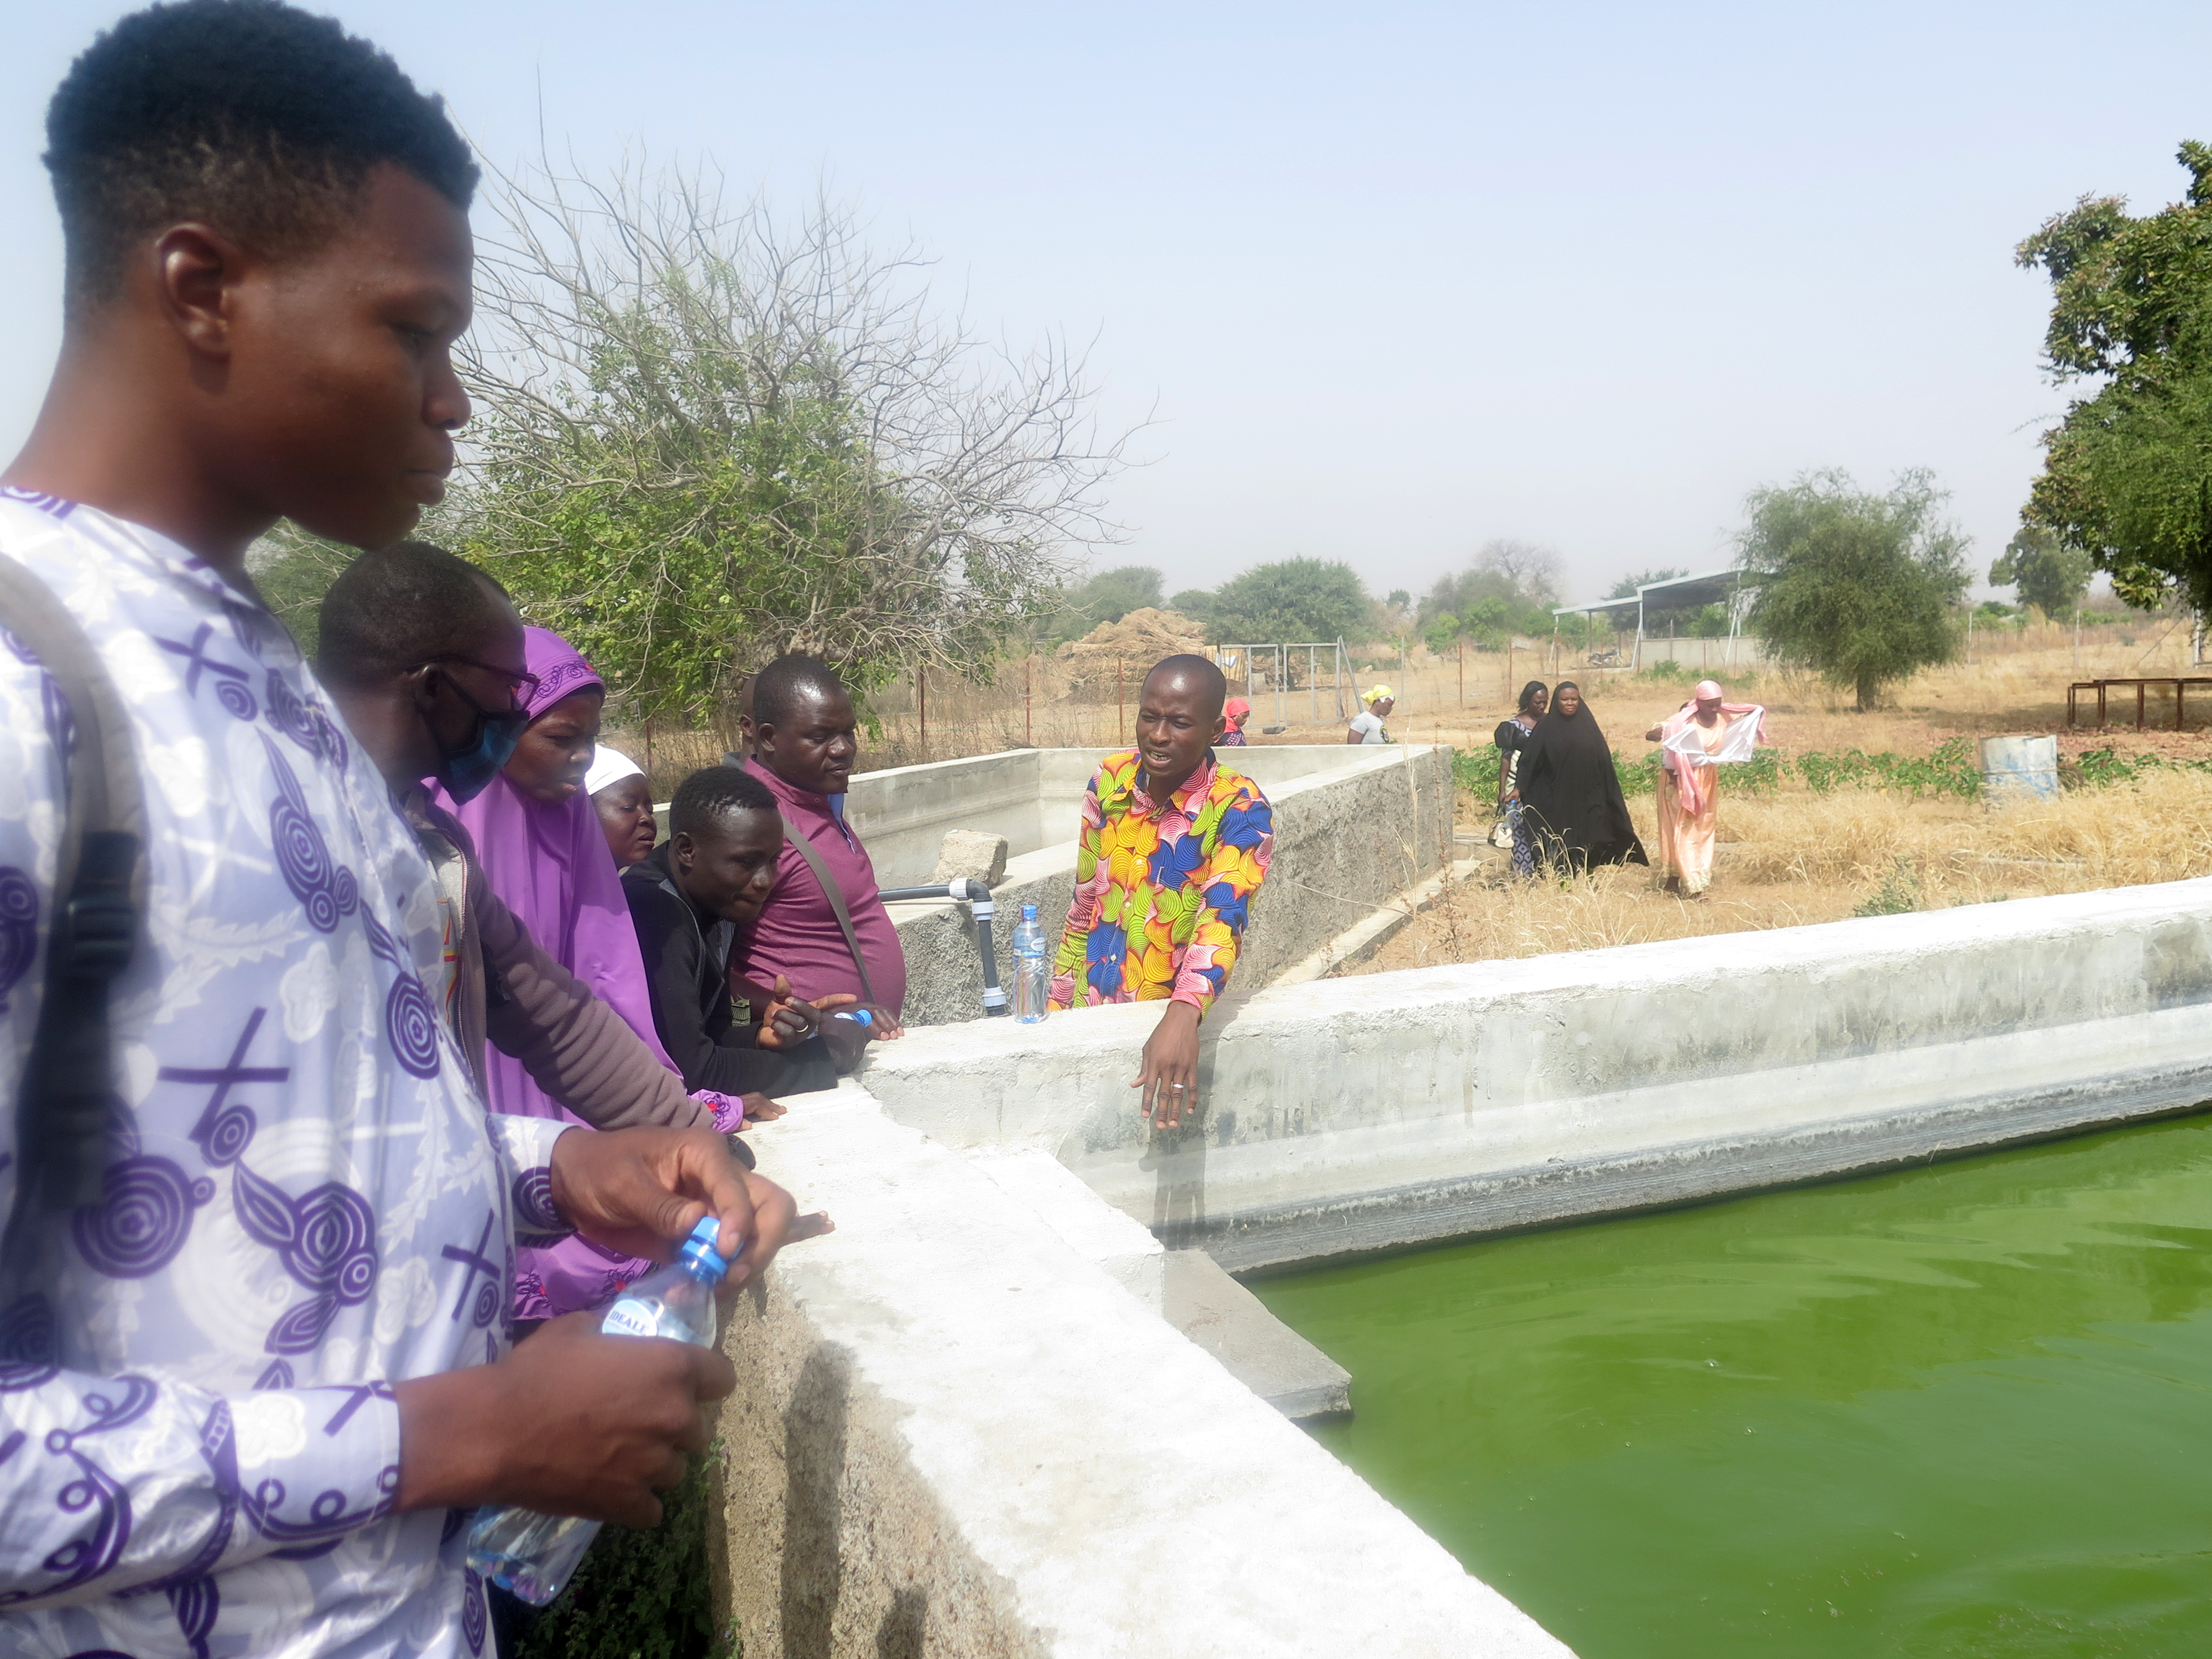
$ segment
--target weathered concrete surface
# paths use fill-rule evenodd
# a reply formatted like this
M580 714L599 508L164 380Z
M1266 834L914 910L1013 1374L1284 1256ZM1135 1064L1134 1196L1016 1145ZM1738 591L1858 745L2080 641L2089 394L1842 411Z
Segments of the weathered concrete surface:
M1415 744L1371 747L1341 745L1259 746L1226 754L1267 793L1274 818L1273 865L1246 932L1236 980L1249 988L1263 985L1449 861L1452 804L1449 748ZM994 893L994 934L1003 984L1010 971L1009 937L1023 902L1035 902L1049 931L1063 924L1073 887L1080 798L1103 751L1048 749L855 776L846 810L867 843L883 886L919 884L927 878L947 829L971 827L1007 836L1011 857ZM946 902L890 906L909 972L905 1022L916 1027L981 1018L981 959L966 908ZM1025 819L1018 798L1023 787L1034 792Z
M969 1160L1079 1256L1099 1267L1150 1310L1161 1314L1166 1306L1167 1252L1147 1228L1099 1200L1079 1177L1049 1154L1040 1151L982 1151L968 1154Z
M1352 1409L1350 1374L1309 1341L1279 1321L1251 1292L1228 1274L1202 1249L1166 1252L1164 1315L1168 1323L1213 1358L1256 1395L1290 1419L1300 1419L1348 1413Z
M802 1097L790 1115L753 1136L763 1171L837 1218L837 1232L786 1251L766 1285L742 1294L723 1340L739 1379L720 1416L723 1596L751 1659L1298 1659L1372 1654L1401 1659L1565 1659L1567 1651L1288 1422L1072 1249L966 1159L891 1121L863 1092Z
M1320 981L1232 999L1208 1021L1200 1081L1210 1102L1202 1130L1155 1143L1132 1109L1127 1085L1158 1014L1144 1006L1079 1011L1030 1028L1001 1023L920 1033L875 1050L865 1082L896 1116L948 1145L1046 1150L1170 1244L1200 1244L1232 1270L1638 1207L1860 1170L2187 1108L2212 1097L2212 879L1585 952Z

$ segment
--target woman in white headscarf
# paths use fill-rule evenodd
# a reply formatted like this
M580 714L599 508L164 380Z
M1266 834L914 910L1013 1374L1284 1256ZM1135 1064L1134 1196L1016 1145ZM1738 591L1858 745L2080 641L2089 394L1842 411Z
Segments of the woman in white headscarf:
M1718 763L1748 761L1761 734L1764 708L1753 704L1725 702L1722 686L1709 679L1698 683L1692 697L1672 717L1647 731L1646 740L1662 743L1664 773L1656 789L1657 832L1654 850L1666 891L1698 899L1711 884L1717 833Z
M601 744L585 780L585 789L592 800L617 871L644 861L653 853L658 833L649 786L642 769L626 756Z

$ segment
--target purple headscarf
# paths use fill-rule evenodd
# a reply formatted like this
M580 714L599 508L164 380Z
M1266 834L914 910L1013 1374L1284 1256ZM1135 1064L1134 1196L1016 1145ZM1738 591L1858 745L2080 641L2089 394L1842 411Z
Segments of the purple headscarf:
M675 1072L657 1037L639 945L615 864L591 797L582 788L561 805L550 805L521 793L501 774L472 800L458 805L440 789L436 800L467 829L489 884L546 951L619 1014L663 1065ZM577 1237L550 1249L523 1248L518 1251L518 1318L549 1317L549 1307L533 1307L533 1274L553 1315L596 1304L650 1264L604 1251ZM533 723L564 698L605 684L584 658L556 634L533 626L526 629L526 666L540 681L527 706ZM580 1122L543 1092L520 1061L489 1046L484 1058L491 1107L500 1112Z

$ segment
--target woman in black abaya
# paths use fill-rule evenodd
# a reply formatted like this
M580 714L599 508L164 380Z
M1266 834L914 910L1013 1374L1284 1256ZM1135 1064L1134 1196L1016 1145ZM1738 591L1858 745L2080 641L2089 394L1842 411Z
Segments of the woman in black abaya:
M1577 874L1592 865L1649 862L1626 806L1609 746L1574 682L1560 682L1553 690L1550 709L1535 727L1518 760L1517 787L1538 858Z

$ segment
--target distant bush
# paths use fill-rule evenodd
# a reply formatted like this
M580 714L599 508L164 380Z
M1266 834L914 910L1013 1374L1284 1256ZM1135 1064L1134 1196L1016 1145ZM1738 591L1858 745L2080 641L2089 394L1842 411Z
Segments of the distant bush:
M1973 744L1965 738L1952 738L1925 757L1903 757L1887 750L1871 755L1855 748L1837 755L1810 753L1796 757L1791 765L1809 788L1820 794L1851 787L1899 791L1910 796L1949 794L1968 799L1979 796L1982 781Z
M1856 748L1836 753L1814 751L1789 757L1775 749L1761 749L1749 763L1730 764L1723 775L1724 788L1734 795L1769 795L1793 777L1817 795L1856 789L1898 793L1911 798L1948 796L1973 800L1983 792L1978 752L1973 740L1962 737L1948 739L1926 756L1906 756L1887 750L1870 753ZM2128 756L2107 747L2085 750L2061 766L2061 781L2067 789L2102 787L2125 783L2159 771L2212 772L2212 760L2176 760L2153 754ZM1486 800L1495 799L1498 777L1498 751L1487 744L1454 755L1454 781ZM1613 752L1624 796L1638 799L1654 793L1661 769L1661 754L1656 750L1632 759Z
M2085 750L2061 768L2062 783L2068 787L2096 787L2132 781L2148 774L2163 770L2212 772L2212 762L2171 759L2154 753L2127 757L2109 746Z

